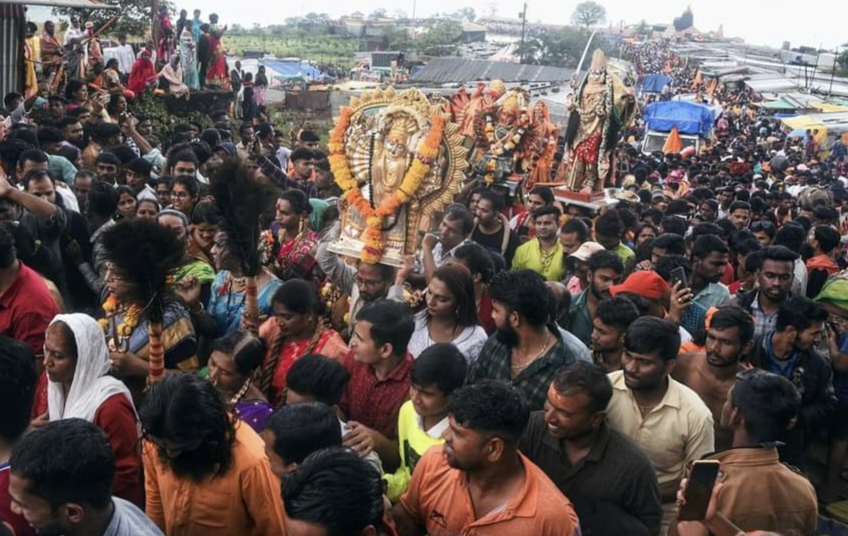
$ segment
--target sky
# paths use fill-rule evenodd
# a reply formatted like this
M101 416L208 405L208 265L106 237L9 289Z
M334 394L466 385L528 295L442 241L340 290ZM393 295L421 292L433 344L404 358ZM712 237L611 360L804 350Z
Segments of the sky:
M703 31L717 30L720 24L724 26L725 36L741 37L751 44L780 47L785 39L790 41L793 47L802 45L832 49L848 41L848 27L845 23L848 10L845 0L820 0L814 3L816 9L807 9L811 4L796 0L664 0L644 1L622 0L596 0L606 8L608 21L615 23L637 23L643 19L649 22L670 22L684 11L687 5L692 5L696 27ZM358 10L366 15L379 8L383 8L391 15L400 10L411 16L414 8L416 16L428 16L436 13L449 12L465 6L474 7L479 17L495 11L498 16L516 17L522 8L523 0L469 0L464 3L453 0L416 0L395 0L361 0L351 3L334 0L249 0L238 2L230 0L176 0L177 7L191 11L199 5L205 13L216 12L221 16L221 23L238 23L248 27L256 23L264 25L282 23L287 17L302 16L310 12L327 13L333 18ZM529 0L528 5L528 21L567 24L577 0Z

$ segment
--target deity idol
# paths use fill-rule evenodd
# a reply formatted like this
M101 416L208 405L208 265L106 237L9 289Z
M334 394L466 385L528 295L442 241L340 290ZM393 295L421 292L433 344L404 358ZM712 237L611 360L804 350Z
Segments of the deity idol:
M431 217L451 201L459 189L467 163L457 125L451 123L441 104L434 104L416 88L397 93L389 87L386 91L367 92L360 98L352 99L349 107L343 108L330 139L330 163L336 181L344 192L344 203L341 218L341 237L329 248L337 253L359 257L363 262L400 265L404 256L413 254L420 245L421 232L429 230Z
M565 182L568 189L586 194L599 194L613 175L613 157L620 130L629 126L635 117L636 107L632 89L625 86L621 79L608 68L606 58L602 51L596 50L593 55L590 69L579 86L573 79L574 97L567 107L570 112L565 138L566 152L564 156L565 171Z

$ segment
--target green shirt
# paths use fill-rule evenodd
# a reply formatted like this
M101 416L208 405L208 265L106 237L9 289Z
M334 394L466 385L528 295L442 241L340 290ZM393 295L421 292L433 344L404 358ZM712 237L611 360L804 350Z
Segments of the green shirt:
M512 271L527 269L540 274L548 281L561 281L565 273L565 269L563 251L561 243L557 240L554 248L549 254L543 254L539 240L536 238L525 243L517 248L512 263Z
M588 307L588 295L591 290L591 286L580 293L573 297L572 302L570 307L567 330L576 337L588 347L591 347L591 338L594 327L592 318L590 317Z
M618 255L622 260L625 267L625 271L629 271L635 264L635 252L623 243L621 241L615 249L611 250Z

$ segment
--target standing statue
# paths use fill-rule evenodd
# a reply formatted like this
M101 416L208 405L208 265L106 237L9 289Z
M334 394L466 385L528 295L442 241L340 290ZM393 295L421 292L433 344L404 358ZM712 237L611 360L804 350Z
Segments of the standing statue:
M602 50L595 50L590 69L579 85L572 79L574 95L567 108L570 112L565 137L566 154L564 155L565 183L569 190L586 194L600 194L613 175L613 158L620 130L629 126L634 119L636 110L635 98L632 89L625 86L621 79L608 69L606 58Z

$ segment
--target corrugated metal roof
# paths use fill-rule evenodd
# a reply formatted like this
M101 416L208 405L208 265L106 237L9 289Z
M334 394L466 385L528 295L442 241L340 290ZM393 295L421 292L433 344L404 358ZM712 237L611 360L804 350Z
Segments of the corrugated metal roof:
M492 80L498 79L507 82L561 82L569 80L574 71L573 69L545 66L541 66L479 60L472 60L457 58L439 58L433 60L426 65L411 78L413 82L447 83Z
M53 7L67 7L79 9L110 9L115 10L120 9L120 6L95 2L91 0L0 0L0 4L16 4L35 5Z
M0 94L5 95L10 92L23 92L24 80L24 73L22 67L24 63L23 38L25 30L26 14L23 6L17 5L0 4Z

